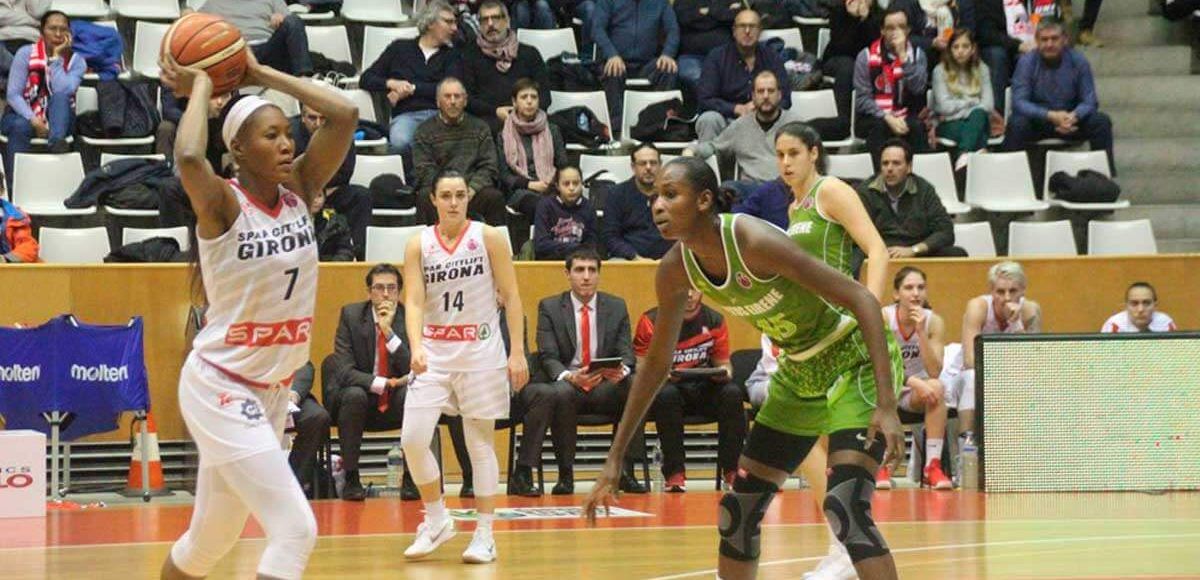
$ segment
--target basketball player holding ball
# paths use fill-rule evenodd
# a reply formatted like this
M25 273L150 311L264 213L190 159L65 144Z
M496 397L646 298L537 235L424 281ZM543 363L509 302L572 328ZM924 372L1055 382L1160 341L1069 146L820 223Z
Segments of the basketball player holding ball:
M307 207L344 161L357 121L356 108L336 92L258 64L247 50L241 52L246 67L238 85L264 86L293 96L329 119L313 136L309 152L295 159L288 120L279 108L256 96L241 97L228 104L221 135L238 166L236 177L227 181L217 176L205 157L210 99L215 96L213 80L204 70L180 66L170 55L160 57L162 83L178 96L189 98L175 141L175 163L197 219L198 259L208 305L206 326L197 336L181 372L179 391L180 410L200 455L194 508L189 528L171 549L160 575L165 579L201 578L210 574L220 558L234 545L251 513L266 532L267 544L257 568L258 579L301 579L318 530L312 511L281 449L291 379L295 371L308 361L317 279L317 248Z
M410 239L405 251L406 329L412 349L410 366L415 376L407 389L401 438L407 464L425 505L425 516L417 531L417 537L404 554L409 560L425 557L455 535L454 524L446 510L439 482L440 470L429 444L442 412L462 415L466 442L473 470L478 523L471 542L462 555L464 563L483 564L496 560L496 549L492 531L499 477L493 434L495 420L509 417L510 387L519 391L529 379L524 347L524 317L507 237L494 228L465 218L471 195L464 175L448 170L437 177L430 195L439 220ZM497 293L504 308L511 345L506 365Z

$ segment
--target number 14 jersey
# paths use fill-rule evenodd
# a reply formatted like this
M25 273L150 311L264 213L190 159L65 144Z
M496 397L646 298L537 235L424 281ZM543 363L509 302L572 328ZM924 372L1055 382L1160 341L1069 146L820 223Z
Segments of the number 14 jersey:
M507 359L499 329L500 319L493 273L484 240L484 224L468 220L457 240L446 242L438 234L434 226L426 227L421 233L422 271L424 276L425 294L422 336L430 369L458 372L463 371L489 370L506 367Z

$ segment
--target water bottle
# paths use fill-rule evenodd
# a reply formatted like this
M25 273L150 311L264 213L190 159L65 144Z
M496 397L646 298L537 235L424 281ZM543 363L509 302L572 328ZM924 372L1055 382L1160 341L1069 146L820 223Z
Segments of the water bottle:
M404 467L403 464L404 460L402 451L398 443L393 445L387 455L386 464L387 462L387 488L394 489L399 487Z
M652 491L657 492L662 492L665 487L665 482L663 474L663 454L660 442L656 442L652 452L650 469L652 476Z
M968 433L963 442L959 455L960 463L961 484L962 489L973 490L979 489L979 466L978 449L973 434Z

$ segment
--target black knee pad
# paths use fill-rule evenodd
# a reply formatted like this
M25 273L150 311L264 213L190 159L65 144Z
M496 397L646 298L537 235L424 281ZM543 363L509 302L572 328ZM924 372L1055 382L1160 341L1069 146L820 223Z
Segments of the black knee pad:
M774 483L740 471L734 482L733 491L726 493L720 501L718 530L721 537L720 550L721 555L740 561L753 561L758 559L760 554L760 523L778 488Z
M833 466L823 507L827 519L838 539L846 548L851 558L855 562L889 554L889 549L883 537L876 527L871 515L871 501L875 486L873 474L861 466L855 465L838 464Z

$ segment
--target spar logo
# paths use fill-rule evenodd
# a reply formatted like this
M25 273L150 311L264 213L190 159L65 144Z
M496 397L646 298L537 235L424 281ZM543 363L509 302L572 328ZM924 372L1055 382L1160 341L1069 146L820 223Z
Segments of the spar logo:
M18 382L34 382L40 380L40 373L41 369L40 365L24 366L18 363L14 363L9 366L0 366L0 381L17 383Z
M428 339L435 340L457 342L470 342L488 339L493 333L487 324L471 325L430 325L425 325L423 336Z
M226 345L262 347L281 345L290 345L308 343L311 333L312 317L293 319L272 323L265 323L245 322L232 324L227 331L224 341Z
M113 383L129 380L129 375L128 368L125 364L119 367L112 367L105 364L101 364L97 366L85 366L76 364L72 364L70 371L71 378L78 381L99 382L109 382Z
M0 466L0 489L13 488L24 488L32 485L34 480L31 466Z

